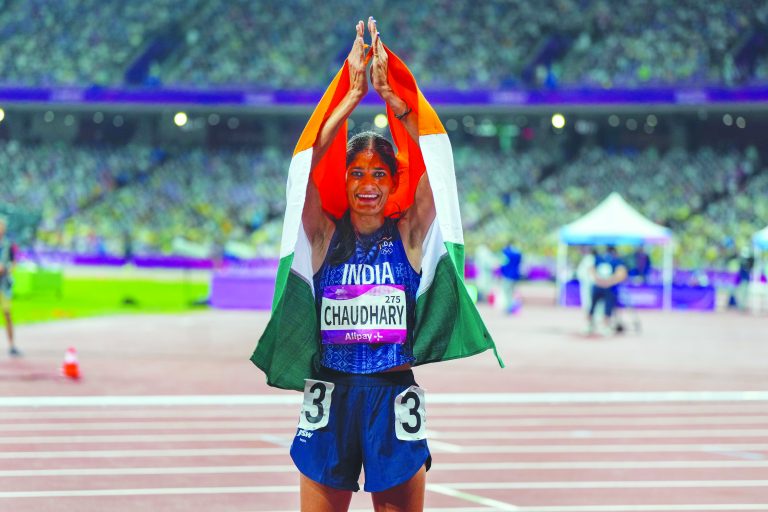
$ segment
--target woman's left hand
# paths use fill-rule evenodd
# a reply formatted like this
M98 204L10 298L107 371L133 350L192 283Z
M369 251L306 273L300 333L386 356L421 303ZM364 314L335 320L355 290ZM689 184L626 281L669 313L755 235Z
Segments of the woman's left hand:
M372 40L372 61L370 75L372 84L377 93L386 101L388 101L388 97L392 94L392 90L388 82L387 74L388 62L388 57L377 28L376 20L372 16L368 18L368 27Z

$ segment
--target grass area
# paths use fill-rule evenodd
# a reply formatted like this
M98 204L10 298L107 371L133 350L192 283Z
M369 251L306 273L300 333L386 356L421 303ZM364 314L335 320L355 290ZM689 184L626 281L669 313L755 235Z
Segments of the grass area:
M178 280L128 279L121 277L95 277L66 276L62 278L61 294L51 291L15 294L12 309L14 323L20 324L53 320L120 314L163 313L180 312L201 308L194 302L207 299L209 286L207 282Z

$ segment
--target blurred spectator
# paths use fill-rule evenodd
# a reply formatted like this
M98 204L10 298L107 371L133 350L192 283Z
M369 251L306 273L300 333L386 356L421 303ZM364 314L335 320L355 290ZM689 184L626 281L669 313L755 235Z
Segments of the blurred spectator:
M607 246L604 253L598 253L595 259L594 278L594 284L592 288L592 297L589 315L588 333L593 333L597 331L594 321L595 310L598 304L602 302L604 311L604 324L599 330L600 334L609 335L613 333L612 319L614 310L618 301L618 285L627 278L627 269L625 264L619 256L614 246Z
M633 279L633 281L639 284L646 284L651 268L650 258L644 247L642 245L637 247L637 248L633 255L633 260L634 266L630 271L630 275Z
M576 276L579 283L580 303L582 309L586 315L589 315L592 303L592 290L594 283L594 274L597 252L595 246L582 246L581 251L582 256L578 264L576 272Z
M11 306L12 280L12 273L15 260L14 248L6 235L7 221L4 217L0 217L0 308L3 314L5 324L8 343L8 352L11 357L20 357L21 353L15 345Z
M735 296L736 304L737 308L741 311L746 311L748 307L748 298L749 288L755 261L754 257L749 249L743 249L739 257Z
M503 309L508 313L514 313L520 308L520 302L515 296L515 287L517 283L521 278L520 270L522 259L522 253L520 249L512 245L508 244L502 248L503 262L500 267L500 271L502 278L503 302Z

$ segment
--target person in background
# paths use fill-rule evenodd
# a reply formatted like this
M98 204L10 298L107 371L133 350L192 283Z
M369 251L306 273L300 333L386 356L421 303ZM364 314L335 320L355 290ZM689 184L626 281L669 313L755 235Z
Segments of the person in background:
M751 275L754 267L755 259L749 249L743 249L740 254L738 270L736 282L735 299L737 308L741 311L746 311L748 305L749 285L751 281Z
M582 310L588 315L591 308L592 300L592 289L594 282L593 274L594 276L595 261L597 252L595 248L591 246L582 246L582 257L576 269L576 277L579 283L580 303Z
M647 284L648 276L651 270L650 257L643 246L639 246L634 254L634 268L632 274L635 282L643 285Z
M513 313L517 311L520 305L514 297L515 284L521 279L520 270L522 255L520 249L512 245L506 245L502 250L502 254L504 258L504 262L500 267L500 272L502 276L502 284L504 305L503 307L506 313Z
M596 255L593 274L594 281L591 306L589 312L589 333L595 332L594 314L597 304L601 302L604 304L604 324L601 330L601 334L608 335L613 333L612 324L613 311L618 301L618 285L626 279L628 275L626 265L619 256L614 246L607 246L605 253Z
M13 246L6 236L7 225L7 221L4 217L0 217L0 307L3 312L9 346L8 354L12 357L20 357L21 353L16 346L14 342L14 332L11 311L12 272L15 258Z

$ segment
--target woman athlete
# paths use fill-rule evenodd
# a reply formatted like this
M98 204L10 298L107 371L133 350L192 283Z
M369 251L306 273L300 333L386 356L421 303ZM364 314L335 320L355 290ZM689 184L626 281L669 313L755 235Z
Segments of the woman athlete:
M398 188L397 164L392 144L372 131L353 136L347 143L345 192L350 207L338 221L325 214L317 187L310 177L302 217L303 226L312 249L314 285L322 345L320 353L321 367L317 380L308 380L299 429L290 453L300 472L301 510L305 512L347 511L362 466L365 471L365 490L371 492L375 510L422 511L426 472L431 462L424 433L423 393L414 380L411 366L414 360L411 346L416 292L419 287L423 244L427 231L435 218L435 208L427 172L420 178L412 205L396 218L384 216L387 199ZM347 94L325 121L313 147L312 170L321 159L341 127L368 91L367 63L363 37L365 25L361 20L356 27L357 35L348 58L350 87ZM418 145L418 124L412 107L395 94L387 79L387 55L372 16L367 23L372 39L371 84Z

